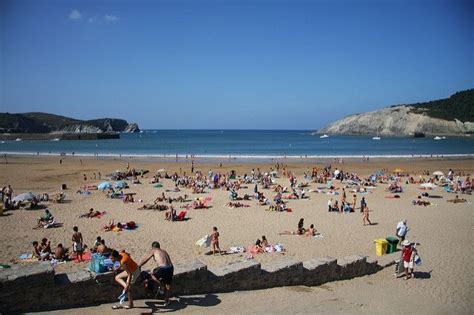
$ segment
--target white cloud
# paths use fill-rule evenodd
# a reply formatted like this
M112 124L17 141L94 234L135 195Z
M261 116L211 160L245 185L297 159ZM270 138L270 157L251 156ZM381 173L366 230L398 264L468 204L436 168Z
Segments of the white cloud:
M92 24L93 23L95 22L96 18L94 17L90 17L92 18L88 18L88 22Z
M118 17L114 15L104 15L104 20L110 22L114 22L118 20Z
M82 18L82 14L76 9L73 9L69 15L69 19L72 20L80 20Z

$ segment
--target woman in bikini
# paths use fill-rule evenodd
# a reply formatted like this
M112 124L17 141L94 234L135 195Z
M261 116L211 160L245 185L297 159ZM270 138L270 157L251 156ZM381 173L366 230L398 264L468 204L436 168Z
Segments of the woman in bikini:
M213 227L213 230L211 234L211 244L213 248L213 255L215 254L216 250L217 249L220 254L221 252L219 245L219 233L217 229L217 227Z

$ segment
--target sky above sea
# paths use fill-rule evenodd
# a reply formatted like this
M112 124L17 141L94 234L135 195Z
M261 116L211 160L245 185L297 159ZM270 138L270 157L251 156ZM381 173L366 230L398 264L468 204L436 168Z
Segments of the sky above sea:
M474 1L298 1L273 1L267 0L245 1L143 1L88 1L0 0L0 112L44 111L84 119L115 117L138 123L142 128L177 129L294 129L314 130L349 114L368 111L395 104L411 103L445 98L458 91L474 87Z

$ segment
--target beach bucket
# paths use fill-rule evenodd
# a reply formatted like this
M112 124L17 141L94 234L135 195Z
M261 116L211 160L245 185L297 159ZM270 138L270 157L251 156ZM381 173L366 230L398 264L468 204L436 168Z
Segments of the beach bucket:
M389 254L393 253L397 251L397 245L399 241L398 238L397 238L393 236L388 236L386 239L388 243L386 253Z
M387 250L388 242L386 239L378 239L374 241L376 246L376 254L377 256L381 256L385 254Z

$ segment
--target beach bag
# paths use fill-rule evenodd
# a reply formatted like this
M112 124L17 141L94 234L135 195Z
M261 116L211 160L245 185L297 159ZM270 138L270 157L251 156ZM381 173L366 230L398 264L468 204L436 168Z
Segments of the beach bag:
M395 263L395 274L396 276L404 272L404 268L403 261L401 260L396 260Z
M90 263L89 264L89 269L94 272L97 273L102 273L108 270L107 269L105 266L104 262L105 258L102 255L94 253L95 254L92 254Z
M422 261L419 255L417 253L414 257L414 263L419 266L420 265L422 264Z
M283 245L279 244L277 244L274 246L275 252L283 252L284 250Z

